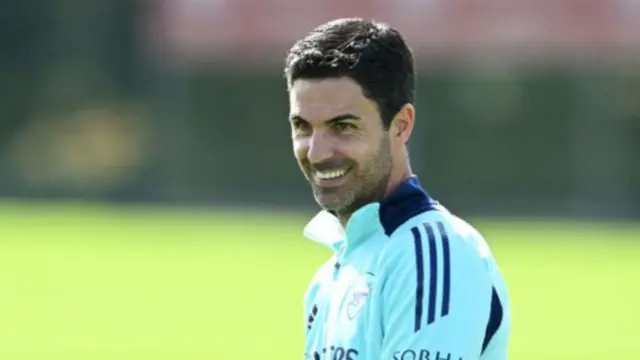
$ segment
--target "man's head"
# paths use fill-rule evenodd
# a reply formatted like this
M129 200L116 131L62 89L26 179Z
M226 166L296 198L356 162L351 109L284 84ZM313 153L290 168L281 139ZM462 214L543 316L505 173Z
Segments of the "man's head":
M294 45L287 56L285 72L290 97L290 115L294 153L304 174L311 184L316 200L323 208L347 216L365 204L383 199L394 182L399 182L408 170L405 146L413 129L415 84L413 57L400 33L387 25L358 19L338 19L320 26Z

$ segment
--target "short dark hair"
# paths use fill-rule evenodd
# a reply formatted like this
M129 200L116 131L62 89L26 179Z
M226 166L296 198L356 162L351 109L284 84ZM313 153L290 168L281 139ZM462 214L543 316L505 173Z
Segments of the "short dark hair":
M328 22L317 27L304 38L296 42L286 57L285 72L288 88L298 79L318 79L336 77L349 77L361 86L365 96L377 104L384 127L387 130L393 118L405 104L414 102L415 92L415 79L413 55L400 32L386 24L357 18L344 18Z

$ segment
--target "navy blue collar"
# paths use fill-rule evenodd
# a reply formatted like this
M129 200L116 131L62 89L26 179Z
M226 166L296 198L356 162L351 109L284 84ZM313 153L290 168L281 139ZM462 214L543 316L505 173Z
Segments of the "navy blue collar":
M305 227L304 233L307 238L322 244L336 251L348 247L352 249L356 247L358 243L367 239L371 233L382 231L388 236L395 232L401 225L418 214L432 210L443 209L439 203L432 199L422 188L416 176L411 176L401 183L385 198L381 201L368 204L357 210L351 217L345 229L335 215L325 210L317 214Z
M417 176L411 176L403 182L389 195L381 201L379 210L380 220L386 235L390 235L399 227L408 220L421 213L435 209L439 206L438 202L431 198L422 187Z

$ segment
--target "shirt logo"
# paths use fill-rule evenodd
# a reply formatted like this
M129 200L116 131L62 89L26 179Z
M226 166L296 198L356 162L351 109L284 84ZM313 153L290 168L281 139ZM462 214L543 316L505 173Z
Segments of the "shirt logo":
M364 306L369 295L370 291L371 284L371 280L367 279L374 275L370 273L367 273L367 278L363 277L360 278L357 283L352 290L350 295L350 299L346 307L346 314L349 320L353 321L359 314Z
M352 295L352 299L347 305L347 316L350 320L354 320L363 308L365 301L368 296L368 291L364 292L363 290L359 292L354 292Z

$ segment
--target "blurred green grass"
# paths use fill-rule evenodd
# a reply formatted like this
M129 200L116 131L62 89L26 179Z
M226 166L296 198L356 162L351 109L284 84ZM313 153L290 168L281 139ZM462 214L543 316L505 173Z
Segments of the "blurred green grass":
M301 230L311 213L173 210L139 207L122 208L80 204L42 205L12 203L0 207L0 359L42 360L116 359L120 360L201 359L302 359L302 295L316 267L328 257L328 251L302 238ZM561 360L640 359L640 226L624 223L500 220L472 221L485 235L507 279L512 302L514 322L509 359L526 360Z

